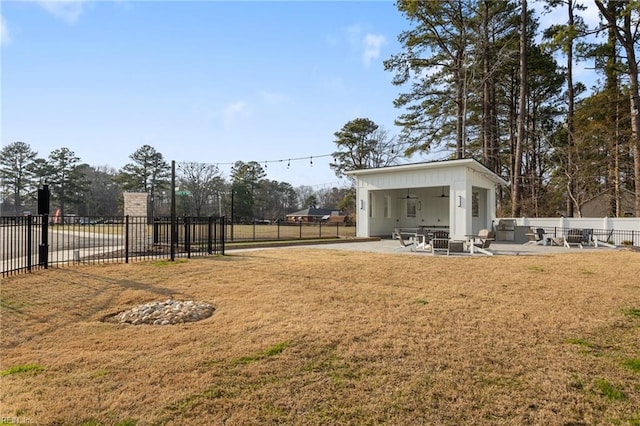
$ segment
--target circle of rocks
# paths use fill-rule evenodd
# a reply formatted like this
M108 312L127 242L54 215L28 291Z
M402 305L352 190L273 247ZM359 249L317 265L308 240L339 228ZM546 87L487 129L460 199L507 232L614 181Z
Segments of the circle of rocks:
M110 322L124 323L134 325L148 324L153 325L167 325L198 321L209 317L213 314L214 308L211 304L205 302L187 301L180 301L170 299L160 302L150 302L119 313L109 318Z

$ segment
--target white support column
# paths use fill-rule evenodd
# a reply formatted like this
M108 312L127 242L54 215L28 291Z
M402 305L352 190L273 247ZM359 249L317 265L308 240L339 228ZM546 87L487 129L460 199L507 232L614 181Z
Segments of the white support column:
M453 239L463 240L468 235L472 234L471 199L471 183L466 181L455 181L450 188L450 197L449 201L450 209L450 237Z
M359 237L369 237L369 218L368 209L370 208L368 204L369 191L361 187L356 187L356 198L357 202L356 206L357 212L357 230L356 235Z

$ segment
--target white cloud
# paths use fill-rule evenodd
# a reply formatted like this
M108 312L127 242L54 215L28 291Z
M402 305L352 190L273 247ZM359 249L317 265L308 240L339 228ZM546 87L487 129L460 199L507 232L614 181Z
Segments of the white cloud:
M288 101L290 99L285 95L280 93L265 91L264 90L260 92L260 96L263 101L271 105L278 105Z
M387 39L384 35L367 32L363 26L359 24L354 24L345 28L345 32L347 41L352 50L362 57L363 64L367 69L370 65L372 60L379 58L380 56L382 46L388 44Z
M10 37L8 28L6 24L6 22L2 16L0 14L0 46L3 46L9 44L11 40Z
M387 43L386 38L382 35L378 35L367 33L362 40L362 44L364 49L363 56L362 56L365 67L368 68L372 60L379 58L380 54L381 47Z
M69 23L76 23L85 9L87 2L86 0L40 0L39 5L54 16Z
M239 117L246 116L249 114L249 107L247 103L243 101L237 101L224 108L223 113L224 126L228 127L235 123Z

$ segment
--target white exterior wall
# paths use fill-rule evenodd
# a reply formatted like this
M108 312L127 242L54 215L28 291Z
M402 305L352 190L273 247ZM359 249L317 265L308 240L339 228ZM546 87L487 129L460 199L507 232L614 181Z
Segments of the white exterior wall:
M450 215L446 215L428 198L434 198L441 193L441 187L448 187L455 178L456 173L451 170L439 170L429 173L410 171L393 174L368 175L359 177L357 190L358 208L357 235L362 236L381 235L396 227L417 227L422 225L433 226L450 226ZM401 198L407 195L407 190L413 195L417 196L422 205L422 209L418 211L415 218L406 218L406 204ZM391 197L391 218L383 218L384 195ZM428 213L434 213L436 222L424 224ZM373 218L369 215L370 203L369 192L373 192ZM449 190L447 201L452 202L452 198ZM428 192L426 187L430 187Z
M523 217L521 218L505 218L515 220L517 226L527 226L534 229L537 227L567 229L573 228L578 229L589 229L611 231L627 231L632 232L636 235L640 234L640 218L612 218L608 217L594 218L555 217L551 218L531 218ZM623 242L623 238L613 239L613 243L619 245ZM499 220L503 218L495 219L496 225Z
M534 218L522 217L520 218L506 218L515 220L518 226L535 226L546 227L599 229L616 230L624 230L640 232L640 218L612 218L608 217L594 218L557 217L549 218Z
M445 165L438 164L434 166L415 167L404 170L374 170L361 174L356 172L357 182L356 194L357 200L357 235L362 237L388 235L396 228L439 227L448 226L451 238L464 239L466 235L476 234L481 228L490 228L495 214L495 181L488 177L486 172L479 172L465 165L455 165L450 163ZM417 200L416 218L408 218L406 212L406 200L407 192ZM477 218L472 218L472 193L475 189L479 193L480 210ZM385 196L390 198L390 217L385 217ZM448 198L440 198L443 188Z

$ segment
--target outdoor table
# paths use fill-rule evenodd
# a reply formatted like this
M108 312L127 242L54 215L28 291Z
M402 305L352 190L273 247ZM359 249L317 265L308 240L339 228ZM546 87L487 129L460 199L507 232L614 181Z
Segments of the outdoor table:
M448 243L448 249L450 253L460 253L464 252L465 248L465 244L467 244L467 241L463 240L456 240L450 239Z

